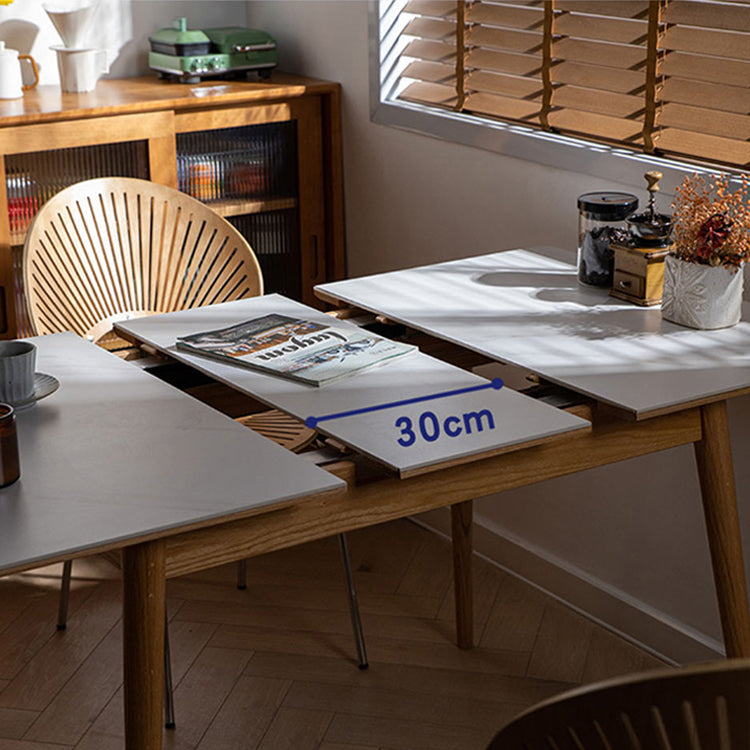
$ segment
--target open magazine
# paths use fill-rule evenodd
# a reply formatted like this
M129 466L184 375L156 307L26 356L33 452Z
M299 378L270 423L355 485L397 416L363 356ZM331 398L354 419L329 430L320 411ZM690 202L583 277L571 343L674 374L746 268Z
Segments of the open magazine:
M334 319L324 323L274 314L268 314L227 328L179 337L176 343L179 348L234 364L245 366L318 386L381 364L416 351L416 347L394 342L354 326L340 323Z

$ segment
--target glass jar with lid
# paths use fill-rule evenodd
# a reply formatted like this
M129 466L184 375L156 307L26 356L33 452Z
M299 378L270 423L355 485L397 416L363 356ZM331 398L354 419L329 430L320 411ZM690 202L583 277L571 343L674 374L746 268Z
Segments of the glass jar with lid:
M579 219L578 249L577 264L579 282L586 285L601 287L611 287L614 265L614 252L610 244L627 244L630 236L625 219L638 208L638 198L634 195L622 192L605 191L582 194L578 199Z

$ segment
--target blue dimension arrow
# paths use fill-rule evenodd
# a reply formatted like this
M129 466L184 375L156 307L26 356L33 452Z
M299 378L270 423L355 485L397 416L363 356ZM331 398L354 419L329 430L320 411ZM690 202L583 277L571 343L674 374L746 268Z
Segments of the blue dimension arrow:
M500 390L503 386L503 381L499 378L495 378L488 383L450 391L441 392L404 400L385 403L353 410L330 414L317 417L313 416L307 417L305 421L306 427L315 428L320 422L343 418L417 403L488 389Z

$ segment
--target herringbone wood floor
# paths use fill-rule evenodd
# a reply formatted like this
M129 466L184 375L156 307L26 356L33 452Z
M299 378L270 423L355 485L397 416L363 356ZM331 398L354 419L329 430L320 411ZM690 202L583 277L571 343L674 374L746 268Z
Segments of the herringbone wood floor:
M177 730L165 732L165 748L172 750L378 750L479 750L502 724L527 706L572 686L610 676L660 666L659 661L479 559L475 563L476 631L480 646L466 653L453 646L450 546L444 540L404 520L349 535L371 667L364 672L357 669L336 540L326 540L252 560L248 565L249 587L244 593L234 588L234 565L168 582L168 602L176 694ZM0 579L0 750L119 750L123 749L119 571L101 557L76 562L68 631L55 632L60 565Z

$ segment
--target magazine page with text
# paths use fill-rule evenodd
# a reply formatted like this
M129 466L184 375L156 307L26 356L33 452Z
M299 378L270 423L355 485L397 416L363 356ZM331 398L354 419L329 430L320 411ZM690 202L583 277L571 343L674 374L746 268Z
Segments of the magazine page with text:
M300 319L278 314L269 314L222 329L180 337L177 341L178 347L240 365L255 368L315 385L321 385L385 363L394 358L412 353L416 347L389 340L360 328L332 319L330 323Z

